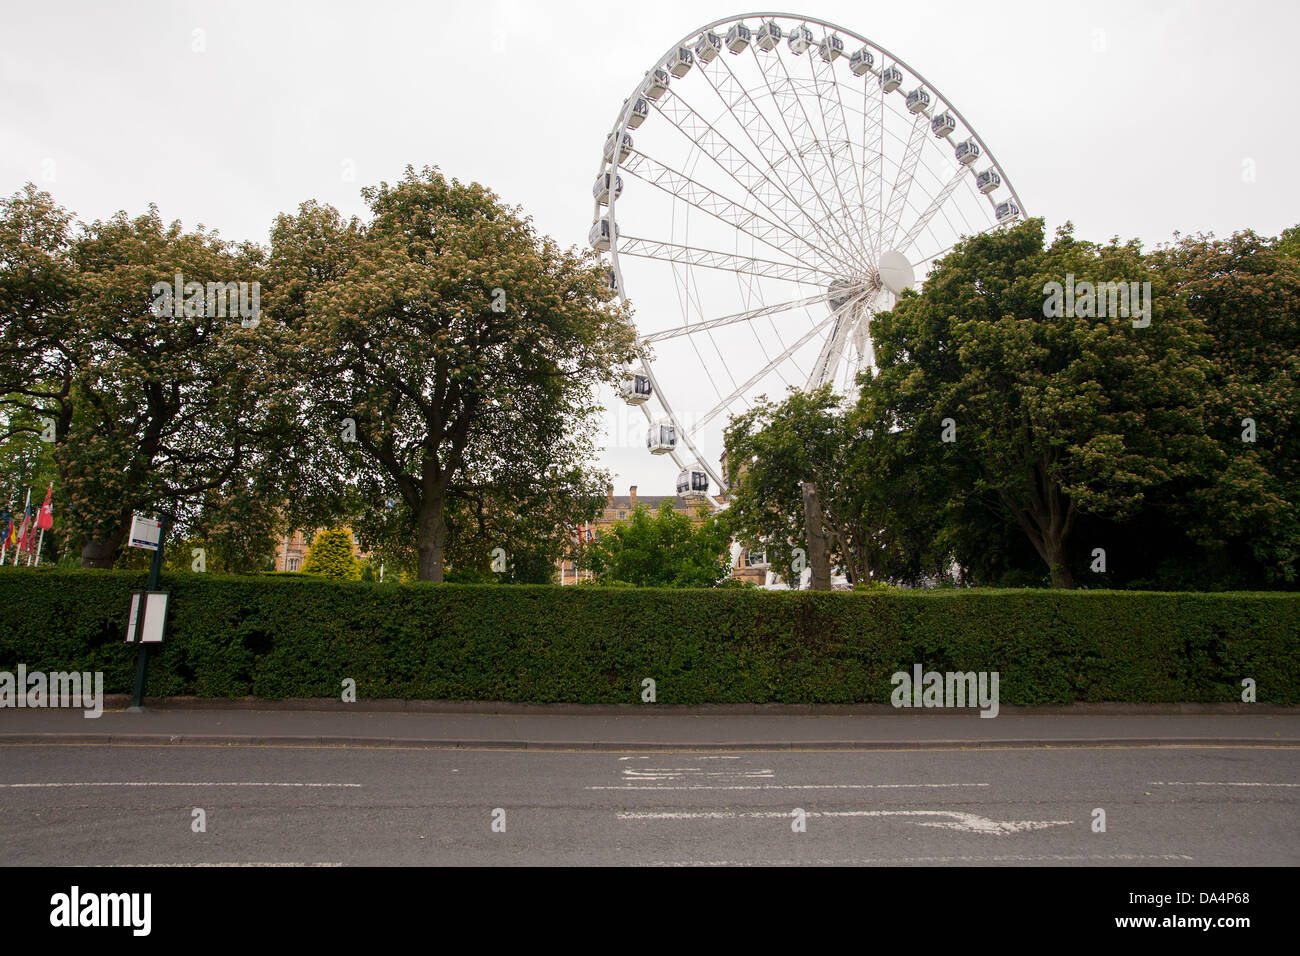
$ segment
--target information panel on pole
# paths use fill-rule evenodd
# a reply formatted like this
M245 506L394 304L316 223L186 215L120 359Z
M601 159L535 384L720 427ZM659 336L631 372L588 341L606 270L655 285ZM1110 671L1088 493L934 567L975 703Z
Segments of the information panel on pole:
M125 643L136 643L136 634L141 596L145 596L145 608L142 634L140 640L142 644L162 643L163 637L164 625L168 601L168 592L154 591L132 592L130 611Z
M150 550L157 550L161 532L161 519L135 514L132 519L129 537L129 546Z

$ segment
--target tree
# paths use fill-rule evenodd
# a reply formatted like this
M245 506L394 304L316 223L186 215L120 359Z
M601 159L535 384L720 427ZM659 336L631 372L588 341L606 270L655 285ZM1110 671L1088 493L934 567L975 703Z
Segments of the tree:
M471 527L485 545L504 547L478 515L501 513L554 529L573 525L598 502L606 477L587 466L597 425L592 385L614 381L633 348L633 333L626 311L615 303L593 253L563 252L482 186L446 180L436 169L408 170L401 182L364 190L373 218L364 228L345 225L330 211L304 206L296 217L280 217L273 232L269 274L284 293L275 307L297 334L299 391L308 431L294 467L305 471L294 494L323 506L336 486L354 486L360 507L354 522L366 544L379 527L409 539L416 548L420 580L442 580L454 541L448 536ZM331 257L317 251L333 242L345 243L344 252Z
M277 497L276 439L286 435L287 413L267 361L275 330L257 324L256 299L261 253L254 245L234 246L202 230L186 234L178 222L165 227L155 208L133 220L122 214L72 232L69 215L30 187L0 209L0 377L7 422L21 431L52 423L58 494L65 503L63 535L88 567L112 567L134 512L170 512L180 535L195 531L211 537L233 529L228 543L233 554L252 528L268 527L267 512ZM159 288L172 289L179 274L184 289L164 302ZM267 541L258 541L250 552L264 554Z
M581 569L591 571L604 584L620 583L651 587L715 587L730 573L729 549L731 536L725 513L710 515L706 506L700 507L698 527L688 516L677 511L666 498L653 513L642 504L634 508L627 519L616 523L584 548L578 562Z
M891 465L884 459L886 429L873 435L828 385L809 393L794 388L782 403L760 400L743 414L733 417L725 436L732 501L729 510L739 540L748 548L766 550L774 566L791 569L790 580L797 582L801 568L794 550L802 548L807 565L813 569L813 588L828 588L830 565L835 564L854 583L870 581L873 577L914 577L919 558L909 538L928 526L899 511L907 506L906 495L890 496L896 487L883 480Z
M836 525L828 500L837 492L837 464L842 464L846 443L845 422L829 385L810 394L794 389L784 402L777 404L762 398L750 409L732 419L724 436L731 489L730 517L741 543L748 548L766 550L772 566L792 569L790 577L797 584L804 562L812 566L814 587L829 588L831 552L826 525ZM803 551L803 561L797 560L796 547Z
M361 566L353 552L353 539L348 529L324 529L316 534L301 569L303 573L322 576L338 580L359 581L362 577Z
M864 378L859 410L872 433L902 433L896 441L923 468L945 478L937 484L955 512L982 505L1019 528L1045 566L1054 587L1072 587L1071 537L1081 513L1119 521L1136 514L1154 489L1204 471L1212 446L1201 426L1209 368L1204 324L1189 314L1165 275L1150 269L1136 243L1100 245L1074 240L1068 224L1045 249L1041 219L1014 228L967 239L937 265L921 294L904 294L892 311L876 317L872 328L880 374ZM1051 283L1150 283L1150 314L1096 317L1096 302L1073 308L1049 316Z
M1211 368L1205 428L1213 447L1207 465L1196 480L1184 483L1159 504L1169 519L1218 567L1199 569L1201 578L1214 573L1220 586L1273 586L1300 582L1300 228L1291 228L1274 241L1244 231L1222 241L1211 236L1184 237L1153 255L1153 264L1209 333Z

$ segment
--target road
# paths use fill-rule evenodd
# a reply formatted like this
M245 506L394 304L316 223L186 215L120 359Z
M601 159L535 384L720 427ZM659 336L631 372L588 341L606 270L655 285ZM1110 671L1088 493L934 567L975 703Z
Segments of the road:
M969 749L622 753L353 747L0 745L0 865L242 864L399 865L613 865L972 864L1077 866L1290 865L1300 864L1300 750L1285 742L1275 746L1072 747L1067 749ZM1096 809L1105 810L1105 832L1093 832ZM196 807L204 812L206 832L195 832ZM804 810L803 832L796 832L794 810Z

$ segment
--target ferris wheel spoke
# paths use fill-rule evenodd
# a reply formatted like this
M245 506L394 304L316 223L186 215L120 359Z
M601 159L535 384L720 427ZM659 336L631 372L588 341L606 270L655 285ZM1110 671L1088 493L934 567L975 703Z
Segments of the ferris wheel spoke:
M839 188L833 174L829 172L815 131L804 107L804 99L785 65L784 58L778 54L765 56L751 46L769 92L775 104L794 151L791 157L803 171L804 176L813 184L813 192L839 247L847 249L856 266L865 270L866 265L858 243L854 242L845 229L842 216L836 217L827 201L827 193Z
M896 247L900 252L904 252L908 249L969 173L967 167L959 167L950 180L944 186L908 230L902 239L897 243Z
M814 46L805 51L812 74L811 96L817 103L822 122L820 129L825 135L825 143L819 140L818 129L805 105L807 96L795 96L798 108L792 133L804 139L801 147L812 160L820 175L823 186L818 195L825 209L828 190L825 184L830 182L839 200L838 209L828 212L832 219L843 226L843 233L858 253L857 259L864 268L867 264L862 252L864 243L861 233L844 214L851 207L842 187L846 178L841 175L836 158L842 148L849 149L847 133L842 121L838 131L827 111L832 95L822 84L818 75L819 62L828 72L832 65L820 60L820 56L814 53ZM796 94L800 85L791 75L785 61L781 57L781 65L785 80L785 88ZM848 165L853 165L851 152Z
M697 428L701 428L720 414L728 409L731 405L793 355L801 348L813 340L835 321L836 316L831 315L815 326L739 386L719 403L707 412L698 420Z
M816 267L765 260L667 242L629 237L617 241L618 254L733 272L739 272L761 277L815 285L820 285L837 278L834 274Z
M622 170L762 243L801 262L810 258L831 259L830 255L788 226L739 204L698 182L688 175L634 150L632 154L621 166Z
M937 260L952 251L956 246L958 242L978 236L987 234L1000 227L1000 223L994 222L952 242L940 250L917 261L914 265L919 275L921 271L920 267L926 264Z
M736 76L729 63L719 56L710 64L705 64L702 72L733 119L745 131L746 137L763 158L769 168L778 179L779 185L794 203L809 226L827 242L836 246L844 258L855 259L853 251L846 247L814 217L808 215L804 207L817 198L817 187L805 169L795 163L796 177L788 179L783 169L794 162L789 148L769 122L766 115Z
M841 198L844 203L841 209L843 215L862 204L863 184L860 165L856 160L852 147L845 108L839 85L835 80L833 62L828 62L819 55L813 57L811 49L808 54L816 92L816 99L822 111L823 126L827 136L827 147L837 183L848 180L851 193L855 191L856 203L847 202L841 189ZM864 220L859 219L855 228L860 248L867 245L864 229ZM847 177L841 173L840 165L845 161L852 175Z
M655 108L720 169L741 186L743 190L771 212L778 221L793 229L791 221L806 220L812 223L797 203L710 123L681 97L670 90L664 94ZM831 255L835 262L844 262L843 253ZM812 224L813 231L823 234L821 230Z
M818 387L833 379L839 367L851 333L855 332L860 322L864 321L876 294L871 289L851 296L834 311L834 325L815 362L807 384L809 389Z
M906 202L924 144L925 134L929 126L927 114L922 110L916 117L909 140L892 189L888 207L881 224L881 233L889 235L884 246L892 244L893 238L897 233L900 215Z
M827 292L819 295L768 305L716 319L693 323L649 334L640 339L646 344L707 331L729 325L752 321L761 318L830 301L831 293Z
M872 230L870 226L873 217L869 214L867 184L877 183L876 207L870 210L878 215L883 206L884 99L885 93L878 81L873 88L872 79L877 77L875 71L869 69L863 78L863 132L862 147L865 160L863 166L864 187L859 217L868 233L873 262L878 262L883 250L879 230Z

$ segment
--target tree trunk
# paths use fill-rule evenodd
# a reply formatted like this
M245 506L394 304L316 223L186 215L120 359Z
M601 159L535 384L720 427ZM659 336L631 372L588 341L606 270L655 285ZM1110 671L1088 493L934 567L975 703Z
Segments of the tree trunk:
M81 553L81 566L87 568L112 569L119 550L128 531L132 513L127 509L119 518L118 526L105 538L88 540L83 547Z
M824 527L823 514L817 494L815 484L811 482L802 482L802 489L806 539L808 546L808 559L811 570L810 589L815 590L831 590L829 559L829 536Z
M1066 560L1064 539L1049 535L1045 541L1045 560L1049 567L1051 584L1053 588L1073 589L1075 584Z
M427 496L420 509L418 517L418 579L422 581L431 581L440 582L444 580L444 569L446 528L444 512L445 499L441 494Z

